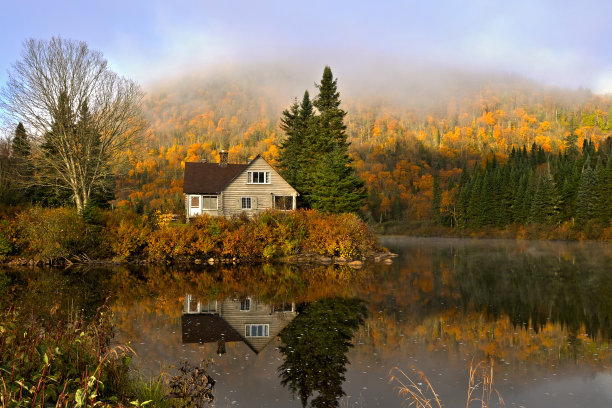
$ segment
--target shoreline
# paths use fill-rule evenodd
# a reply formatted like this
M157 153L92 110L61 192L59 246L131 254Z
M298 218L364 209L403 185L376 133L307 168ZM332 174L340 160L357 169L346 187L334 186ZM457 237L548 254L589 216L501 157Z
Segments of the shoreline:
M200 265L216 266L221 265L251 265L274 264L287 264L299 266L345 265L354 269L360 269L368 262L393 264L392 259L399 255L388 251L377 251L355 258L346 258L339 256L326 256L312 252L290 255L272 259L256 258L249 259L231 258L217 258L213 257L207 258L184 258L168 260L140 258L126 259L67 259L37 260L18 257L0 262L0 266L9 267L63 267L68 268L72 266L101 266L124 265L181 265L185 266Z
M476 239L497 239L547 241L576 242L612 242L612 227L606 228L599 231L595 231L591 234L567 225L553 227L549 226L532 224L526 226L520 225L513 225L501 230L493 228L471 229L460 229L436 225L432 226L425 225L419 226L410 226L398 224L390 225L375 225L368 225L380 236L403 236L419 238L453 238Z

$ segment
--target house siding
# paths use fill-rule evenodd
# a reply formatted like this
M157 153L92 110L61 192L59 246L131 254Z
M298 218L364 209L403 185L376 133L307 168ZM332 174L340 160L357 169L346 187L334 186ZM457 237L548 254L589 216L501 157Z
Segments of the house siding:
M222 210L220 214L228 216L245 212L251 215L273 208L273 196L297 196L296 190L290 185L262 158L258 157L237 177L224 189L222 196ZM247 171L266 171L270 172L270 184L247 184ZM252 210L245 210L241 209L239 200L243 197L252 197Z
M270 306L259 302L255 299L251 299L251 309L248 311L240 311L240 300L228 300L221 302L219 314L236 332L240 334L251 347L258 352L262 350L279 332L291 322L296 315L296 312L280 312L272 313ZM245 324L269 324L269 337L249 337L245 336Z

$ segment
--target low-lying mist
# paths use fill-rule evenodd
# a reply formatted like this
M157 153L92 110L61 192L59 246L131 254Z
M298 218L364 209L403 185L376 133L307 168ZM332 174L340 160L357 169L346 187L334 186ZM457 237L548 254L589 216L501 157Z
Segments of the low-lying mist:
M590 91L582 89L577 90L558 88L541 84L513 74L473 71L385 61L363 62L360 66L330 65L337 80L341 98L348 107L357 105L377 109L383 108L393 111L411 111L418 115L447 114L449 109L460 111L470 105L482 104L484 109L496 110L495 101L510 101L512 108L530 106L544 103L562 107L569 107L584 103L593 96ZM198 70L194 69L176 74L173 78L150 83L147 88L150 97L157 99L161 98L167 106L181 105L184 110L228 109L232 105L238 108L236 114L240 114L251 101L259 101L259 114L270 119L278 117L297 97L299 101L306 89L313 98L317 93L316 85L320 80L324 65L316 69L311 66L286 63L266 62L268 63L227 64L212 68ZM219 107L219 98L234 102ZM212 102L217 106L209 106Z

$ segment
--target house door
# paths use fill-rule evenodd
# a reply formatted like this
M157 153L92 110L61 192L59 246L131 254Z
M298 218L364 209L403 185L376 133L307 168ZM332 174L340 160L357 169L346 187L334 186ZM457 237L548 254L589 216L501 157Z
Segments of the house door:
M191 196L190 195L189 210L189 217L193 217L197 216L201 214L201 196L195 195Z

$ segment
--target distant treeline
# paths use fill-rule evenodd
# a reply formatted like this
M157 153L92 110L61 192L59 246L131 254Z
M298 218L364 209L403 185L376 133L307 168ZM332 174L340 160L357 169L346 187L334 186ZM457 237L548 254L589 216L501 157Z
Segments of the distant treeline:
M503 228L511 224L537 224L558 225L568 222L581 228L607 227L612 219L612 162L610 155L612 148L612 139L609 138L597 148L589 141L584 142L582 150L568 149L563 153L554 154L548 153L534 143L529 151L526 147L512 151L505 163L499 163L495 157L474 168L472 172L463 171L456 190L456 203L450 203L443 208L439 207L439 190L434 192L432 203L434 216L442 223L460 228L481 228L487 226Z

